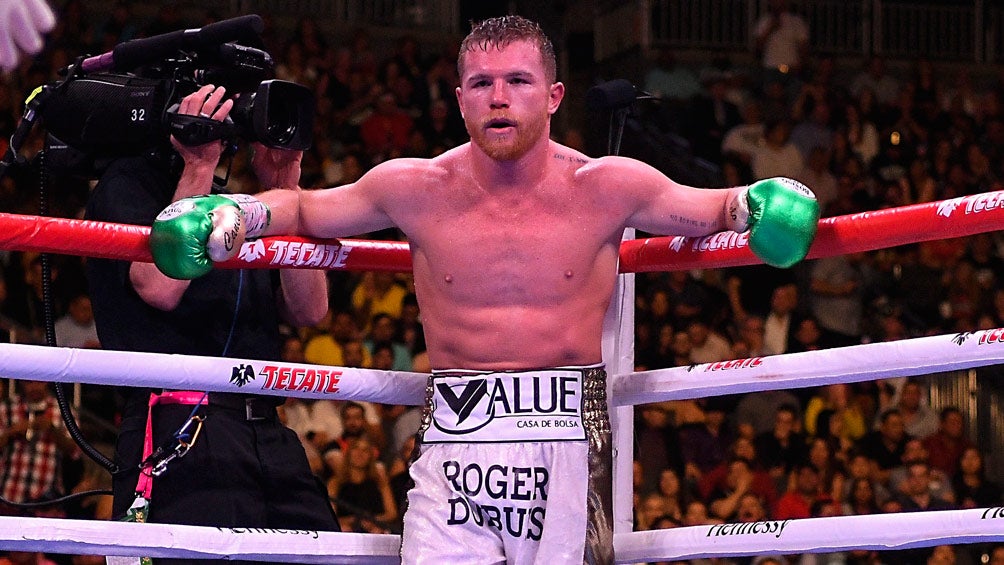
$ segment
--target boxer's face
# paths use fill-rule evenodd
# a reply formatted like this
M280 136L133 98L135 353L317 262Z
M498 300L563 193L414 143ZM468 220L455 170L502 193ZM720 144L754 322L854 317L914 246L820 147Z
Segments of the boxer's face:
M548 80L541 54L538 47L530 41L519 40L500 48L489 46L486 50L476 49L464 53L463 75L457 91L459 105L472 141L493 159L507 161L519 158L543 137L547 136L550 116L557 110L564 93L564 86L560 83L552 83Z

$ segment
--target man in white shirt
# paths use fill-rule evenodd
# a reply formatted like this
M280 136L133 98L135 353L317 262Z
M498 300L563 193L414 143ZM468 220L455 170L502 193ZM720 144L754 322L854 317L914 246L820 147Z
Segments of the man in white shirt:
M786 284L775 288L771 298L771 308L764 325L764 352L769 355L782 354L788 350L788 345L792 315L798 303L798 293L796 284Z
M766 69L776 70L785 74L799 71L803 63L809 40L809 29L804 19L788 9L787 0L770 0L768 11L757 22L754 29L758 50L761 54L762 66Z

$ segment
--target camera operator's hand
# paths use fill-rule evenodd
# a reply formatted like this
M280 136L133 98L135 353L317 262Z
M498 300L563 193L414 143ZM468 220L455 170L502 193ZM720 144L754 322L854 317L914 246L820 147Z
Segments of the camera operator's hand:
M282 149L268 147L260 143L256 142L252 144L253 150L252 167L261 185L262 190L277 188L294 189L298 187L301 171L302 151Z
M183 98L179 104L178 114L196 116L221 121L227 117L233 106L233 100L229 99L224 100L227 91L223 86L204 85L197 91ZM171 141L174 148L183 158L187 166L203 166L215 168L219 161L223 148L221 141L215 141L195 146L187 146L172 136Z
M0 4L0 67L9 71L16 67L21 54L36 54L43 48L42 34L51 30L55 24L55 18L51 9L44 0L2 0Z

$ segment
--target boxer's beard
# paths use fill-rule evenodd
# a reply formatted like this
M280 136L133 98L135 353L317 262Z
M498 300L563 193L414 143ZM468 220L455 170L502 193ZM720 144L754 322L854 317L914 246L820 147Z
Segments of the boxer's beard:
M512 120L515 125L515 135L503 138L491 134L490 129L486 126L494 120L506 116L497 114L484 119L474 127L470 124L466 124L473 143L482 149L490 158L500 161L513 161L524 155L540 138L545 129L549 115L545 111L538 116L534 116L519 122Z

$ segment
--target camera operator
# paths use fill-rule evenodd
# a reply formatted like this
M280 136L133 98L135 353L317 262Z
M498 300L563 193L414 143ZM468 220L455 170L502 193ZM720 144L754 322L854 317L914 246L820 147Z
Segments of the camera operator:
M116 453L116 462L123 470L114 479L114 511L117 519L138 505L137 493L150 492L148 522L230 527L263 527L338 531L338 523L322 486L311 473L298 435L278 422L276 408L283 398L215 393L207 394L129 388ZM280 359L280 317L293 326L314 325L327 311L326 275L320 270L215 270L190 282L164 277L153 264L89 259L87 269L99 337L105 349L231 357L241 359ZM141 157L123 157L112 162L101 177L86 207L86 219L148 226L167 204L185 197L215 193L213 168L188 163L217 163L223 151L220 141L187 147L173 137L160 151ZM197 431L192 448L184 457L172 459L163 474L152 477L152 489L145 489L136 465L147 458L144 448L145 434L152 433L152 446L172 446L172 437L187 424L189 437ZM234 104L223 88L206 85L182 100L177 113L224 121ZM279 167L281 150L255 144L254 171L263 186L298 186L299 160L291 167ZM160 402L151 403L151 393L162 394Z

